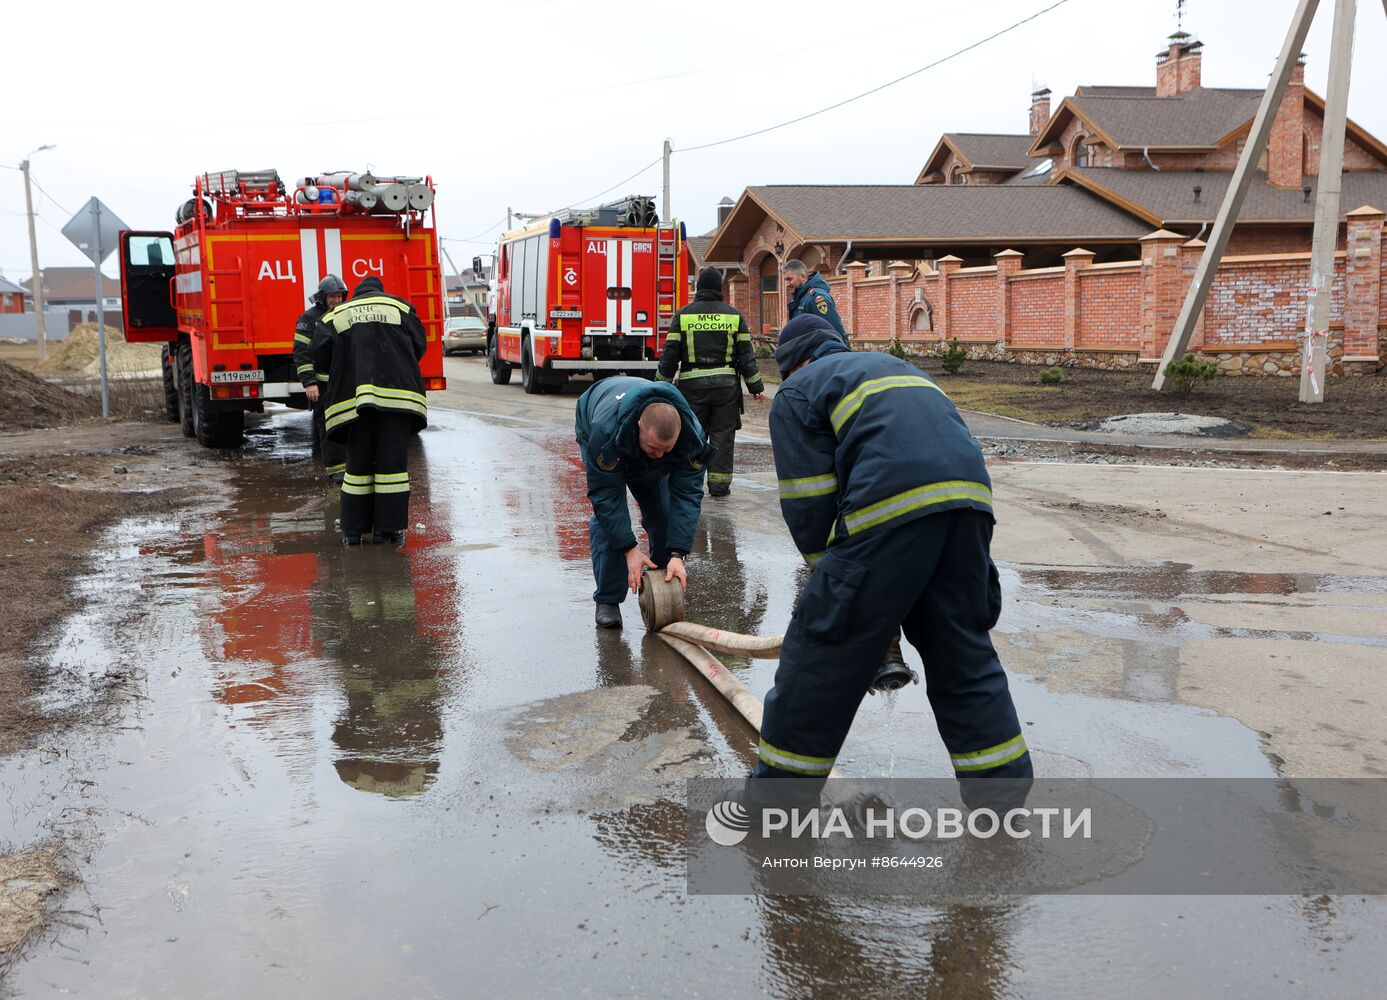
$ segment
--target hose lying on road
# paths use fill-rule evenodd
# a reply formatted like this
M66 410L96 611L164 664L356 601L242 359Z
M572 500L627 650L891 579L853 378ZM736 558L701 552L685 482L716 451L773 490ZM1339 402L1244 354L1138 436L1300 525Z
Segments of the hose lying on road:
M754 694L705 647L711 647L727 654L756 658L779 658L783 636L752 636L711 628L684 620L683 587L676 581L665 582L662 570L647 570L642 578L638 601L646 628L685 658L738 712L759 735L763 711L762 701ZM836 769L829 773L830 778L843 777Z

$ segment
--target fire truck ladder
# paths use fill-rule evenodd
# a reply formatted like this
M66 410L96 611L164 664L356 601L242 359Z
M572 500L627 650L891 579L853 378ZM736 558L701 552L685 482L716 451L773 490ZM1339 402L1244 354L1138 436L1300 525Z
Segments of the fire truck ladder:
M679 253L678 240L678 223L676 219L669 224L658 226L656 231L657 269L657 306L658 328L662 334L667 332L675 310L677 281L677 266Z

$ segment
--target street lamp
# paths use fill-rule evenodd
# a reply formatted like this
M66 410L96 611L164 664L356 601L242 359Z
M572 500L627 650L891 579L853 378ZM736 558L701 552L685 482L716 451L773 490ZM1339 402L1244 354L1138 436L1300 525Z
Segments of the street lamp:
M30 245L33 296L36 319L36 334L39 362L46 361L46 333L44 323L43 281L39 266L30 178L30 158L37 153L55 148L54 144L45 144L27 153L21 164L24 179L29 241Z

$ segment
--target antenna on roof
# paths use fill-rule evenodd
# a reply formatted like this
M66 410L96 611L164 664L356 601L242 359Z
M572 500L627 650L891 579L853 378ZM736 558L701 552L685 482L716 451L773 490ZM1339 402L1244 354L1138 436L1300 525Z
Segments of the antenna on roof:
M1183 32L1183 17L1185 10L1187 0L1176 0L1177 33Z

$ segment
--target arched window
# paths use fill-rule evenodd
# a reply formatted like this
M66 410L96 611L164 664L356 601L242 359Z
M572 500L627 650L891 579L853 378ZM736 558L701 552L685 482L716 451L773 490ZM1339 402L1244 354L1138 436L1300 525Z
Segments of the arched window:
M950 172L950 176L949 183L954 184L965 184L962 165L955 164Z
M1090 154L1089 149L1085 144L1089 137L1081 133L1075 137L1072 143L1070 161L1074 167L1086 167L1090 165Z

